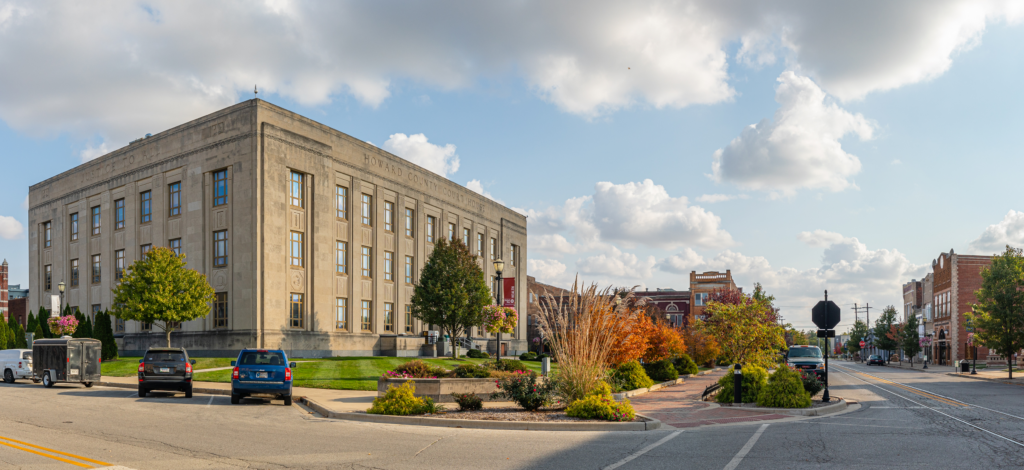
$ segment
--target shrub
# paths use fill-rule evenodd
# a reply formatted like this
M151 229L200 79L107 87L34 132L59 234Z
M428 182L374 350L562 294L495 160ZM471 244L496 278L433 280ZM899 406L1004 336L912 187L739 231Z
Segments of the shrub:
M503 359L487 365L490 368L494 370L507 371L516 372L514 371L528 372L530 371L529 367L525 365L522 361L516 360Z
M519 371L515 376L496 380L499 391L492 393L492 399L504 398L513 401L527 411L534 411L551 403L554 393L553 381L539 380L537 374L531 371L526 373Z
M543 358L550 357L552 357L545 353L537 354L534 360L539 362L542 361ZM552 358L551 361L554 362L554 358Z
M474 364L463 364L456 367L451 371L455 378L489 378L491 371L485 367Z
M610 421L633 421L635 418L635 412L628 400L621 403L615 402L610 395L591 395L571 403L565 412L567 416L585 419L600 419Z
M644 366L645 371L650 378L656 382L660 382L673 381L678 379L678 374L671 361L667 359L663 359L652 363L646 364Z
M799 373L786 367L778 368L768 379L766 386L759 392L757 400L758 405L765 407L792 408L805 408L811 406L810 394L805 390Z
M451 395L458 405L460 411L470 411L481 410L484 401L474 393L466 393L462 394L458 393L452 393Z
M808 392L812 397L824 388L824 383L818 379L817 375L813 373L808 374L801 371L801 380L803 384L804 390Z
M766 370L758 366L749 365L742 368L743 375L743 379L742 383L743 387L741 402L746 403L752 403L757 401L758 395L767 382L768 374ZM734 403L733 394L734 384L733 367L730 367L726 375L721 378L718 383L723 387L715 399L720 403Z
M674 360L673 364L680 376L681 375L694 375L698 373L699 369L696 363L691 358L688 354L684 354Z
M536 359L537 358L537 354L533 352L528 352L521 354L519 357L521 361L531 361Z
M655 384L646 373L641 365L636 361L630 361L623 364L613 371L611 375L612 380L621 390L632 390L649 387Z
M366 412L372 414L395 415L403 416L430 413L435 413L441 410L441 406L434 404L432 399L428 397L420 398L414 396L415 388L412 381L408 381L398 387L389 384L388 389L383 397L374 398L372 407Z
M611 395L612 391L611 387L608 383L604 381L600 381L594 389L589 392L588 396L594 396L592 395L602 396Z
M500 379L505 378L514 377L522 373L518 371L509 371L493 370L489 370L489 378Z
M432 378L451 377L451 372L441 367L435 367L428 364L421 360L412 360L398 366L394 370L385 372L384 377L423 378Z
M482 352L480 349L469 349L466 354L467 357L472 358L481 358L483 357Z
M483 359L490 358L489 352L481 351L480 356L480 358L485 358Z

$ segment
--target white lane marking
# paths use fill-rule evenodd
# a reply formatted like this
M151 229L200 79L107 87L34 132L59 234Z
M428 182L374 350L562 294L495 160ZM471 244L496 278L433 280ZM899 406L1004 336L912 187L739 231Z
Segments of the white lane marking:
M657 442L646 447L633 454L632 454L617 462L604 468L603 470L612 470L621 466L635 459L640 456L674 438L684 431L680 430L674 432L663 438Z
M845 372L836 371L857 379L865 383L915 404L942 415L969 426L976 429L992 435L1020 446L1024 447L1024 443L1018 441L1001 435L975 425L963 420L942 412L937 409L923 405L923 404L891 391Z
M725 466L723 470L734 470L753 447L762 434L769 425L768 423L767 423L760 426L760 427L729 463Z
M825 425L828 426L846 426L869 427L883 428L906 429L919 429L921 428L913 427L889 426L877 425L858 424L852 423L836 423L830 422ZM809 422L795 421L792 423L803 424L823 424L818 422Z
M211 395L210 399L206 406L209 407L212 403L215 397L215 395Z

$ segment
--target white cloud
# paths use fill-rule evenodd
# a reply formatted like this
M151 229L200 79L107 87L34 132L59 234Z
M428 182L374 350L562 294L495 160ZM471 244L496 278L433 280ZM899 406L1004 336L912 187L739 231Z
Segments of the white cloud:
M84 163L109 153L112 149L108 148L107 142L103 142L96 146L89 145L80 152L81 161Z
M1000 222L988 226L980 236L971 243L970 248L982 254L987 254L998 253L1004 251L1007 244L1016 248L1024 248L1024 212L1019 212L1011 209Z
M899 159L894 159L889 163L892 165L901 165L902 163L903 162Z
M456 146L452 144L441 146L430 143L424 134L415 134L410 136L400 133L391 135L381 148L401 157L438 174L447 177L456 172L460 166L459 157L455 154Z
M469 181L466 185L467 188L492 200L500 204L505 204L500 200L496 199L491 193L484 190L483 185L480 180L475 179Z
M699 267L705 264L705 259L691 248L685 248L682 252L675 254L659 262L657 266L660 270L678 274L687 274Z
M734 183L746 189L771 191L791 196L798 188L813 188L839 191L856 186L848 179L861 170L859 158L844 151L839 141L845 135L853 133L863 140L872 138L874 125L859 114L852 114L831 103L826 103L826 94L808 78L788 71L780 75L775 99L781 104L772 121L766 119L743 130L741 135L714 153L712 167L714 180Z
M562 263L556 260L544 259L530 259L528 262L528 274L534 276L538 281L554 285L558 285L562 283L566 280L565 276L567 267Z
M561 234L551 234L535 235L529 234L529 246L531 251L540 251L569 254L577 252L577 247L572 244Z
M23 225L13 217L5 216L0 216L0 238L9 239L16 239L23 233L24 229Z
M827 247L833 244L841 242L844 238L841 234L818 229L812 232L805 231L798 234L797 239L813 247Z
M749 196L745 194L730 195L726 194L705 194L696 198L696 201L700 202L709 203L723 202L738 199L748 199Z
M603 253L585 258L577 261L576 265L581 273L611 278L632 280L647 279L652 277L654 268L657 263L655 256L639 257L634 254L624 252L613 246Z

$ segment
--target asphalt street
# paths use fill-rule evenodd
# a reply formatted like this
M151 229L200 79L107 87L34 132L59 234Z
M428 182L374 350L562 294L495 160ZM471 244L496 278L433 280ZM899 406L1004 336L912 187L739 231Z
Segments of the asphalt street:
M0 468L91 468L115 466L138 469L225 468L298 468L475 469L485 468L678 469L873 468L1022 468L1024 459L1024 387L838 361L832 363L832 394L860 402L843 413L822 417L647 432L560 432L476 430L387 425L322 419L299 406L285 407L278 401L229 405L229 397L196 394L193 399L167 394L141 399L131 390L61 384L49 390L33 384L0 385Z

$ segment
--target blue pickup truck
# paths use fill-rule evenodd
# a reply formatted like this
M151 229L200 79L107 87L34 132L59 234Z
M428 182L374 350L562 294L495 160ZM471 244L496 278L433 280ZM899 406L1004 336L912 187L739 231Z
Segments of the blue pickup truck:
M273 399L283 399L285 406L291 406L292 398L292 371L297 365L293 362L289 363L284 350L250 349L245 349L239 352L238 360L230 362L233 367L231 385L231 404L239 404L242 398L253 396L258 397L269 397Z

